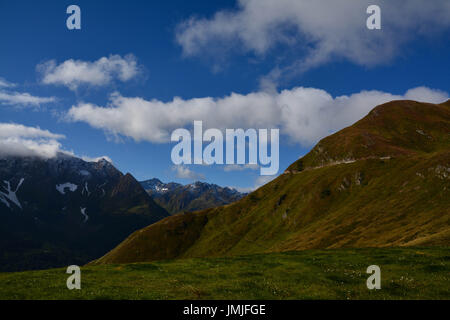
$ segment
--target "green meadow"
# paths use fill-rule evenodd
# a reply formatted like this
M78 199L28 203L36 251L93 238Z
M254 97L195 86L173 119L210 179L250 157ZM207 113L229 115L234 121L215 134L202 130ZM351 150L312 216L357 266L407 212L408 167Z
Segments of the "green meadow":
M416 248L382 248L315 250L298 251L219 258L184 259L149 263L121 264L81 267L81 290L68 290L66 286L67 275L64 268L13 273L0 273L0 299L175 299L429 299L450 299L450 248ZM366 280L370 275L365 272L369 265L378 265L381 269L381 290L369 290L366 285Z

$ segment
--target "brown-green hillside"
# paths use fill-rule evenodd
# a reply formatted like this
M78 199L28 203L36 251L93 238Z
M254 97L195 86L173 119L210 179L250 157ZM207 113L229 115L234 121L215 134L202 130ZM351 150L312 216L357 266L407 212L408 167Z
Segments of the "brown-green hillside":
M450 100L445 103L438 105L405 100L406 101L395 101L381 105L375 108L365 117L351 126L321 140L308 154L291 165L287 170L296 171L311 167L315 167L344 162L350 162L356 159L390 157L413 156L449 149L449 136Z
M238 255L318 248L450 245L450 102L438 105L411 101L394 101L375 108L364 118L353 125L322 140L312 151L289 167L284 174L236 203L212 209L169 217L134 233L118 246L93 264L138 262L177 258Z

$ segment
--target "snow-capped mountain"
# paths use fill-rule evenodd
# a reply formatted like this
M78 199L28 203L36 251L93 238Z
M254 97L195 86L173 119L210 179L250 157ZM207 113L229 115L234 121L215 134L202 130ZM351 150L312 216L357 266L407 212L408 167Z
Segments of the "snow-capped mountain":
M99 257L134 231L161 219L168 215L166 211L153 201L131 174L122 174L109 162L103 159L97 162L87 162L75 157L61 154L52 159L13 157L0 159L0 253L0 270L14 270L64 266L70 264L80 264Z
M247 194L245 194L239 192L235 189L197 181L191 184L185 185L173 182L169 183L164 183L155 178L140 182L143 187L153 199L170 213L173 214L182 211L192 211L205 209L231 203L240 199Z
M170 192L178 188L183 187L183 185L175 182L165 183L161 182L159 179L155 178L152 179L140 182L140 183L145 190L149 193L154 194L163 194L167 192Z

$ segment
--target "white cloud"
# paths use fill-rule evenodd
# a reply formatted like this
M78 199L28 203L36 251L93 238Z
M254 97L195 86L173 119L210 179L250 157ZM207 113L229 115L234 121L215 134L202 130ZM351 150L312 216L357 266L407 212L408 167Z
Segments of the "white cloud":
M192 18L180 24L177 29L176 38L186 56L205 56L208 52L217 55L232 50L262 56L274 48L281 45L287 57L294 57L295 61L280 69L275 69L270 78L278 78L281 74L301 72L324 63L334 58L343 58L360 65L370 66L387 62L394 58L409 41L424 36L433 35L450 27L450 0L433 0L424 5L422 0L395 1L385 0L239 0L236 10L224 10L216 12L212 18ZM367 7L373 4L380 5L382 14L382 29L373 31L366 28Z
M205 176L203 174L197 173L191 170L185 166L179 165L171 167L174 172L175 170L176 177L181 179L198 180L204 180L205 178Z
M405 99L418 101L422 102L426 102L437 103L444 102L449 99L448 93L437 90L430 90L429 88L425 87L416 87L418 88L411 89L407 91L405 95Z
M0 77L0 105L26 106L38 106L45 103L49 103L57 101L55 97L42 97L34 96L28 93L16 92L10 91L10 88L16 87L16 84L11 83L4 79Z
M290 90L270 93L264 92L256 92L245 95L233 93L223 98L198 98L187 100L176 98L168 102L124 97L116 93L111 96L110 104L105 107L84 103L72 106L67 115L68 120L86 122L95 128L104 130L107 134L130 137L137 141L147 141L155 143L169 142L172 131L178 128L190 128L195 120L202 120L204 128L234 129L241 128L280 128L280 134L288 137L293 142L309 147L322 138L347 126L362 118L375 106L392 100L413 99L435 103L439 103L448 99L448 93L423 87L411 89L401 96L379 91L363 91L349 95L334 97L322 89L298 87Z
M231 187L242 193L250 193L268 183L278 177L278 175L274 175L272 176L258 176L255 181L253 186L251 187Z
M0 88L9 88L17 86L13 83L11 83L6 80L5 79L0 77Z
M69 59L58 65L53 59L37 66L37 70L43 74L42 82L45 84L62 85L66 86L72 90L76 90L80 85L104 86L110 83L116 78L123 82L129 81L140 73L136 58L131 54L122 58L120 55L111 55L108 57L103 57L93 62Z
M33 96L28 93L12 92L0 91L0 104L10 105L17 106L38 106L45 103L51 103L56 101L56 97L43 97Z
M58 140L64 139L65 135L56 134L52 133L47 130L43 130L38 127L27 127L19 124L9 123L0 123L0 156L36 156L46 158L51 158L56 156L58 152L66 152L61 149L61 144Z
M255 184L254 190L255 188L255 190L264 185L268 183L278 177L274 175L275 176L260 176L256 179Z
M76 157L75 153L63 149L60 140L65 139L65 135L53 133L47 130L40 129L39 127L30 127L19 124L11 123L0 123L0 157L18 156L19 157L38 157L47 159L56 157L59 154L64 154ZM106 156L96 158L82 157L83 160L92 162L96 162L102 159L104 159L112 163L112 160Z
M59 140L60 139L64 139L65 137L64 135L51 133L51 132L47 130L43 130L38 127L28 127L23 125L11 123L0 123L0 139L4 139L13 137L30 138L39 138Z
M228 188L234 189L241 193L250 193L256 189L253 187L237 187L231 186Z

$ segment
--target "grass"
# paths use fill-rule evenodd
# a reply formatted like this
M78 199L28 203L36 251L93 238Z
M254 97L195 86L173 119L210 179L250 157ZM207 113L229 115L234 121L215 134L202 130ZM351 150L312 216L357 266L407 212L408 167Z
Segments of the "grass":
M193 213L172 216L136 232L107 254L96 261L97 264L147 262L180 258L214 257L243 255L300 250L354 247L447 246L450 242L449 177L440 177L436 172L436 168L449 166L450 151L416 158L402 158L386 160L376 159L367 159L345 164L304 171L298 174L284 174L239 201L229 205Z
M298 251L220 258L187 259L149 263L114 265L86 266L81 268L81 290L67 290L66 285L67 275L64 269L56 269L15 273L0 273L0 299L209 299L402 299L450 299L450 248L382 248L315 250ZM366 286L367 277L366 268L373 263L381 267L381 290L368 290Z

